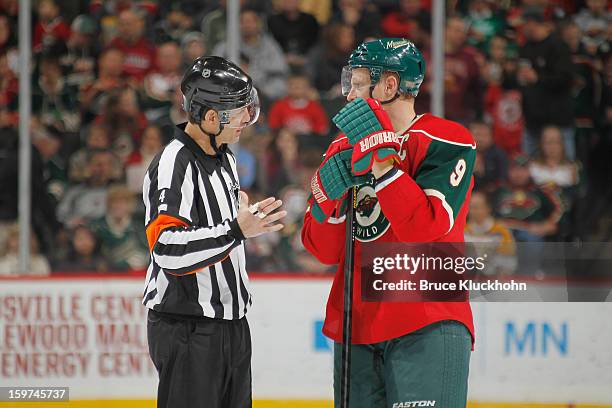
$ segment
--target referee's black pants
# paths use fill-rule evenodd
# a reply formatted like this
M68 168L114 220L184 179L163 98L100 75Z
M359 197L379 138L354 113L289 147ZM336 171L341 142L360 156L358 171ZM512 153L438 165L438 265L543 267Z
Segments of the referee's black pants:
M158 397L157 408L252 408L251 357L251 341L249 327L245 317L239 320L203 319L183 319L149 310L148 317L147 331L150 356L159 374Z

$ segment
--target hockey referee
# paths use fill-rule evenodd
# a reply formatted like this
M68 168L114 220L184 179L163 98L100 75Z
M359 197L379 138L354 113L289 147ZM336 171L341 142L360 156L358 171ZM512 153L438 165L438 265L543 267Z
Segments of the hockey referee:
M236 65L222 58L213 56L198 58L182 79L181 88L189 122L176 127L173 139L152 162L146 174L143 185L146 232L152 258L146 276L143 303L148 309L147 333L150 355L159 375L158 408L242 408L251 407L251 344L249 327L245 315L252 303L245 263L244 240L248 238L281 229L280 219L286 215L285 211L276 211L283 203L271 197L249 207L247 195L239 190L236 159L226 145L238 142L242 129L256 121L259 113L259 100L251 79Z

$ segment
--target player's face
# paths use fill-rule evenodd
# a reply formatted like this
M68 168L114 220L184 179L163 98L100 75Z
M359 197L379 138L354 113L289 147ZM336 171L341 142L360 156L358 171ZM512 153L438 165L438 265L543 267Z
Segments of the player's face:
M347 101L352 101L357 98L368 98L370 97L369 93L371 82L368 68L356 68L352 70L351 83L351 87L349 92L347 96Z

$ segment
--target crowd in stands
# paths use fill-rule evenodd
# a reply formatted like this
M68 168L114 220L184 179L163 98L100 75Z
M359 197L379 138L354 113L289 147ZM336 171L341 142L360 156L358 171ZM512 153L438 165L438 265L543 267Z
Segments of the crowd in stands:
M31 274L44 275L54 271L122 271L146 267L148 252L143 226L142 179L149 163L173 135L173 126L187 120L178 86L185 68L199 55L226 55L226 0L79 0L33 0L33 56L31 77L32 93L32 209ZM500 271L514 268L502 258L512 254L515 242L567 241L611 238L602 219L611 224L612 115L611 2L604 0L447 0L444 80L446 117L469 128L478 145L474 172L475 186L466 233L468 240L493 242L501 257ZM299 231L309 192L309 180L336 130L329 120L345 102L340 89L340 73L351 51L362 41L386 36L408 38L418 46L429 65L416 105L417 114L430 111L431 65L431 0L240 0L240 64L253 78L263 103L259 122L244 131L239 145L232 147L238 159L241 186L253 200L270 195L282 198L289 213L284 230L248 241L249 271L285 271L327 272L302 248ZM19 0L0 0L0 276L17 274L18 87L19 67L17 42Z

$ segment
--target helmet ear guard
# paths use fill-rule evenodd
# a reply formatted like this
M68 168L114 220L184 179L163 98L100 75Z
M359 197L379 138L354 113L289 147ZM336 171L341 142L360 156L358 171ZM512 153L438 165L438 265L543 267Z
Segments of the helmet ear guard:
M204 107L198 103L192 100L189 104L187 98L183 94L183 110L187 113L188 117L190 123L200 124L203 117L205 113L204 111Z

